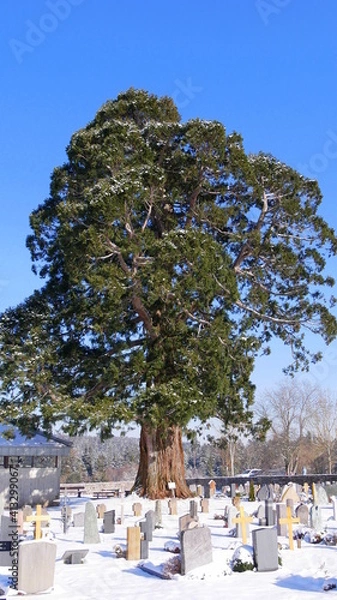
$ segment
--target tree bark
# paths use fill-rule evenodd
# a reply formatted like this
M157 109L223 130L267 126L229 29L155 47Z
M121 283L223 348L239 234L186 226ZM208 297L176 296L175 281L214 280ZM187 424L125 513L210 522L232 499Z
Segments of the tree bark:
M162 499L173 495L168 485L171 482L175 483L175 488L174 493L177 498L187 498L192 496L185 480L184 456L182 442L182 435L181 428L177 426L161 427L153 428L147 424L143 424L141 428L140 441L140 458L138 471L134 485L133 490L141 496L153 499Z

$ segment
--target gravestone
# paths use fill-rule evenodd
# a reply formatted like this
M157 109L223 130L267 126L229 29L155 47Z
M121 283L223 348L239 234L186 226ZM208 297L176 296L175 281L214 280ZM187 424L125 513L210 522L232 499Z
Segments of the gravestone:
M104 513L103 518L103 532L107 534L115 533L115 510L109 510Z
M68 505L64 505L61 509L61 517L63 525L63 532L66 533L72 519L72 508Z
M140 560L140 550L141 536L140 527L136 526L134 527L127 527L127 543L126 560Z
M209 513L209 500L204 498L204 499L201 500L201 512L204 513Z
M329 503L329 500L325 489L322 485L313 483L312 485L313 493L313 504L316 506L321 506L325 505Z
M155 507L155 528L162 528L162 505L161 500L156 500Z
M25 522L27 518L27 517L32 515L33 511L32 512L32 507L29 505L24 505L22 509L23 514L23 518Z
M229 529L233 529L231 528L235 527L234 519L235 519L238 513L238 512L235 506L231 505L229 505L227 511L227 525Z
M120 519L120 524L124 524L124 502L122 502L121 507L120 516L121 514Z
M186 515L182 515L179 519L179 529L180 535L182 531L199 526L199 523L198 518L194 518L189 514L184 514Z
M89 551L88 549L75 549L73 550L69 550L65 551L61 558L62 559L64 564L80 564L84 562L84 558L85 558Z
M134 515L134 516L138 517L141 516L142 510L142 504L139 502L135 502L132 506L133 511Z
M54 583L55 563L57 546L55 542L44 540L36 540L32 541L24 541L19 544L18 557L18 590L26 594L36 594L47 591L53 588Z
M256 512L256 516L259 523L260 524L266 524L265 507L265 505L263 504L259 504Z
M241 502L241 499L239 495L237 495L232 498L232 502L233 506L235 506L236 509L239 510Z
M6 567L10 567L13 563L13 559L10 553L17 549L18 539L18 535L14 536L15 527L13 530L13 523L11 517L5 515L1 515L0 538L0 566Z
M234 498L236 496L237 490L237 485L235 483L231 483L230 486L230 494L231 498Z
M86 502L85 506L84 523L84 540L83 540L85 544L96 544L101 542L101 541L98 529L97 517L95 507L92 502Z
M24 530L24 521L22 508L17 511L17 516L16 520L17 524L18 532L19 535L23 534Z
M277 534L280 536L286 536L287 534L287 526L284 524L283 519L285 519L287 514L287 508L285 504L283 503L277 503L276 506L276 516Z
M177 498L171 498L168 503L169 507L169 514L175 516L178 514Z
M337 485L336 483L334 484L329 484L325 485L325 490L329 501L330 500L331 502L332 497L337 495Z
M258 501L263 502L270 499L271 498L270 491L269 487L265 484L261 486L257 493L257 497Z
M292 483L288 483L283 489L281 497L281 502L286 503L287 499L292 499L294 502L296 504L300 502L300 498L296 488L296 485Z
M296 507L295 512L296 517L299 519L300 524L307 526L308 526L309 520L309 510L308 505L304 504L301 504Z
M278 549L277 530L274 527L270 528L263 528L252 530L252 538L255 563L258 571L262 572L269 571L273 571L278 569Z
M198 505L197 501L193 500L191 500L190 503L190 516L195 519L199 518L198 517Z
M150 510L145 513L145 518L148 524L148 540L151 541L152 541L153 537L153 532L155 528L155 512L152 510Z
M149 530L149 524L146 520L139 523L141 535L140 538L140 559L147 559L149 554L149 537L151 537L151 534Z
M294 502L292 498L288 498L286 501L286 505L287 507L289 506L291 510L291 514L294 515Z
M211 532L208 527L201 527L182 531L181 536L181 574L185 575L190 571L198 567L211 563L213 559L212 551Z
M216 482L214 480L210 480L208 486L209 484L209 497L212 498L213 498L216 492Z
M323 522L321 508L320 506L312 505L310 509L310 527L316 531L321 531L323 527Z
M337 520L337 499L335 495L331 496L331 500L333 509L333 518L336 522Z
M104 517L104 513L105 513L107 509L106 505L102 503L103 504L97 504L96 508L97 516L99 519L103 519Z
M273 506L273 502L271 499L267 499L266 501L265 499L265 512L266 524L267 526L271 526L275 525L275 515Z
M84 517L85 513L83 512L73 513L73 526L76 527L84 527Z

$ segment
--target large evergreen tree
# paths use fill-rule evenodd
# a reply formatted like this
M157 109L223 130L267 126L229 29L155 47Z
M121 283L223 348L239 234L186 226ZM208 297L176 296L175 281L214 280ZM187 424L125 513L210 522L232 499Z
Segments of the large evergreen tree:
M139 469L134 489L150 497L165 497L168 481L175 481L177 497L187 496L181 438L183 429L196 416L204 423L210 416L219 416L227 424L252 423L253 387L250 382L254 356L275 335L292 348L295 370L318 358L306 351L304 337L306 329L319 334L329 343L337 334L337 325L325 296L325 286L333 286L333 280L324 272L327 253L336 254L336 236L317 212L322 197L317 184L268 155L246 155L239 134L227 135L223 124L195 119L182 123L172 100L131 89L103 106L89 125L73 135L67 150L68 162L53 171L49 198L31 214L32 235L27 239L35 270L45 281L43 287L19 306L5 312L1 317L0 344L1 413L25 428L38 424L48 430L57 421L72 435L93 427L107 438L116 423L134 421L141 425Z

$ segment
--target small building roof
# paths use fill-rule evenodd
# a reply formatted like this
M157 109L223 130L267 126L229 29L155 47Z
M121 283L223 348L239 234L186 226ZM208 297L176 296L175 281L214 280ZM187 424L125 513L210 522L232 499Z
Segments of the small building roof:
M19 429L11 425L0 425L0 456L39 456L43 455L48 456L67 456L73 443L69 441L54 435L47 436L39 431L34 432L30 435L22 434Z

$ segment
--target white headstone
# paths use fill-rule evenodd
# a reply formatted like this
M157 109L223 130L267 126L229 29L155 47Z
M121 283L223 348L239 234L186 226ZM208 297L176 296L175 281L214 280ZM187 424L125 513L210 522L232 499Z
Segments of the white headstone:
M57 548L55 542L44 540L34 540L32 541L25 541L20 543L18 554L19 559L18 572L18 591L27 594L35 594L48 591L52 589L54 584L54 579L56 552Z

